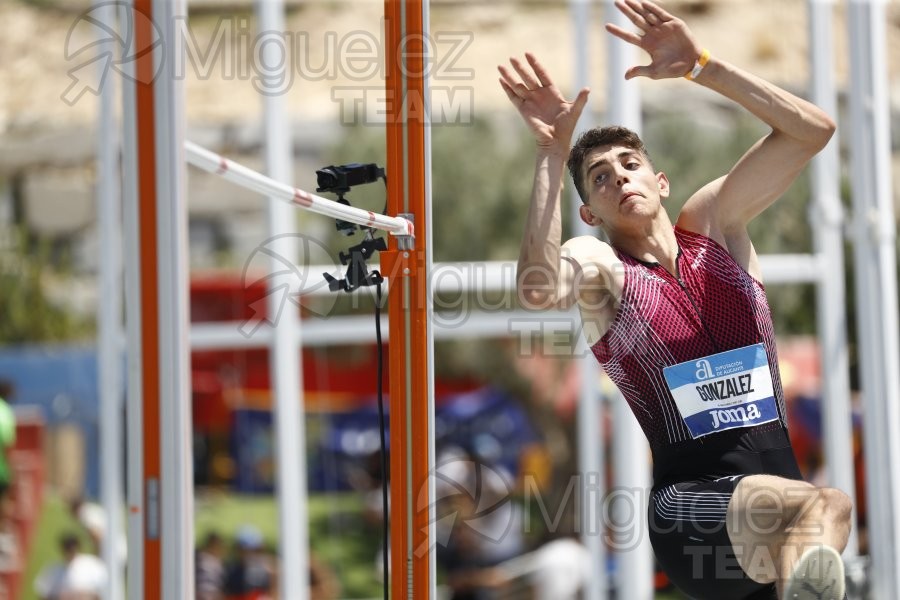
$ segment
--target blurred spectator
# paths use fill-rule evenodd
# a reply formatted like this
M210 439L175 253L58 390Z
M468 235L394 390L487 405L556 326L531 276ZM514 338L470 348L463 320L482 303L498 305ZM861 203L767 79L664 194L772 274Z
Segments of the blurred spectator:
M50 566L41 571L34 583L35 594L42 600L100 600L107 578L107 571L103 562L96 556L80 552L80 541L75 533L66 533L60 539L63 561Z
M12 483L12 471L9 459L9 453L15 442L16 434L16 427L15 414L7 402L12 398L14 391L13 385L8 380L0 380L0 497L4 497L9 494Z
M437 558L447 575L447 583L451 591L451 600L490 600L507 584L507 576L494 562L486 559L481 553L482 541L478 532L465 522L474 514L474 505L468 499L460 498L454 502L458 517L452 517L455 521L446 545L438 545Z
M235 541L235 556L226 567L225 584L225 599L230 600L257 600L268 597L272 587L274 578L274 571L273 560L265 551L261 532L255 527L251 525L243 525L238 530Z
M435 487L437 530L436 538L447 542L438 544L437 560L446 573L453 600L478 600L492 598L507 584L507 577L498 565L520 554L524 549L522 509L511 497L512 477L495 459L494 444L483 438L473 441L473 450L452 445L442 449L436 462Z
M100 505L96 503L87 501L81 496L76 496L69 501L69 509L72 516L84 529L90 538L92 545L92 551L99 556L102 554L102 544L106 531L106 516L104 508Z
M9 404L14 392L13 384L6 380L0 380L0 494L6 495L12 483L12 468L9 463L9 451L16 442L16 416Z
M10 450L15 443L16 433L15 415L8 403L12 398L14 390L12 383L7 380L0 380L0 599L11 597L8 593L9 576L19 572L23 565L20 548L18 529L15 522L15 502L13 490L13 471L9 456Z
M561 537L539 547L533 554L532 572L529 577L534 598L541 600L577 600L591 575L592 566L590 552L577 540L572 537Z
M347 479L352 488L362 494L363 502L363 516L370 525L381 527L384 515L382 460L380 450L376 450L363 457L357 462L351 462L345 466Z
M196 553L195 564L196 571L195 575L196 595L196 600L222 600L224 596L225 574L224 556L225 552L225 544L223 539L217 532L210 532L206 536L202 545Z
M105 509L101 504L86 500L82 497L78 496L69 500L69 509L74 519L84 528L92 542L92 550L95 555L102 556L107 537L107 514ZM120 533L115 545L115 555L118 559L120 568L124 568L127 562L127 539L124 526L120 528Z
M335 600L340 596L341 588L340 584L336 576L329 566L315 557L311 555L309 568L310 574L310 591L309 596L310 600Z
M379 448L353 460L348 460L342 466L347 482L362 498L362 515L372 534L379 537L374 562L376 578L380 581L384 581L385 513L385 492L387 492L388 507L390 506L389 485L385 491L382 464L382 455ZM389 462L389 456L385 455L385 462ZM388 539L388 554L391 552ZM390 571L390 564L386 566ZM314 578L314 571L310 576Z

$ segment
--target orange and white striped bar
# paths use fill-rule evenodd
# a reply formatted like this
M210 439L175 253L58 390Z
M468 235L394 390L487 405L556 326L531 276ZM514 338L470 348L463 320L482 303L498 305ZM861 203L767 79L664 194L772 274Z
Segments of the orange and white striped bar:
M187 162L200 169L219 176L240 186L259 193L265 196L279 198L312 212L364 226L386 231L392 235L414 237L414 226L412 222L402 217L392 217L345 205L276 181L240 164L225 158L190 141L186 141L185 146Z

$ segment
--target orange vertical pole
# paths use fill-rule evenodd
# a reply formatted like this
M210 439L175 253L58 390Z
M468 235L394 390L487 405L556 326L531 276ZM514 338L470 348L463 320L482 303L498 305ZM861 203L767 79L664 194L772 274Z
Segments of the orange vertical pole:
M429 576L428 553L418 550L429 547L429 499L427 494L428 476L430 468L428 446L430 442L428 411L428 357L427 278L425 254L429 241L425 218L426 191L425 186L425 138L426 116L424 44L425 27L422 0L408 1L406 12L406 37L404 46L406 59L407 87L405 100L406 114L408 205L417 225L415 261L411 279L410 359L414 376L412 380L411 426L412 438L412 478L414 496L412 536L413 562L412 572L414 597L426 598L429 590Z
M144 533L144 600L161 598L161 542L158 522L155 537L147 536L147 514L151 504L146 496L147 482L152 480L162 485L160 448L159 339L159 289L157 255L157 179L154 96L154 52L145 52L136 58L136 90L138 189L140 236L139 246L141 269L140 282L141 312L143 433ZM151 48L154 42L152 0L134 0L134 12L143 14L147 18L133 18L136 48Z
M406 370L404 342L406 330L404 322L401 279L394 274L398 271L397 264L387 265L394 262L398 254L396 240L389 239L389 251L382 253L383 270L389 281L391 290L388 299L390 353L389 378L390 425L390 461L389 470L390 492L390 576L391 598L401 599L406 597L407 581L406 557L410 551L407 541L406 501L407 475L405 466L406 448L405 432L407 427L406 402ZM402 35L401 8L399 0L385 0L385 47L386 77L387 211L391 216L405 211L404 179L405 175L403 155L402 98L403 80L399 62L399 43Z
M382 253L382 271L389 279L390 382L391 598L428 598L430 586L429 561L429 505L427 492L429 465L428 348L427 292L425 262L427 238L425 223L425 153L423 29L424 25L421 2L409 0L385 0L385 9L387 122L386 127L388 190L388 214L410 213L416 226L415 250L400 251L392 238L388 252Z

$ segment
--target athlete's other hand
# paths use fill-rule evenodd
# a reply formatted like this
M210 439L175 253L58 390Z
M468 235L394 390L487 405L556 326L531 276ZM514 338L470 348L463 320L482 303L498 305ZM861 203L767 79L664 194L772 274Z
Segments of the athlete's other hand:
M567 101L552 81L545 69L531 53L525 53L527 65L517 58L511 58L510 63L515 71L515 75L504 65L498 66L501 86L531 130L539 146L567 155L573 131L588 98L589 88L583 88L573 102Z
M640 47L650 55L651 61L650 65L632 67L625 72L625 79L641 76L657 79L682 77L691 70L702 51L702 47L685 23L649 0L616 0L615 5L639 30L640 34L627 31L611 23L606 24L607 31L625 41Z

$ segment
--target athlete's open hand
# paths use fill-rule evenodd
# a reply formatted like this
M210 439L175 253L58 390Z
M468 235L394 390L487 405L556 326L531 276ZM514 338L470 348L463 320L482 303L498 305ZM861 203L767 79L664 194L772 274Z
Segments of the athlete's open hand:
M702 51L702 47L685 23L649 0L617 0L614 5L633 22L640 33L629 32L608 22L605 29L614 35L645 50L652 57L649 65L632 67L626 71L625 78L630 79L639 75L655 79L682 77L691 70Z
M527 65L517 58L511 58L510 63L515 71L514 75L505 65L498 66L500 73L500 84L531 130L539 145L567 155L571 138L578 119L587 101L589 89L583 88L573 102L567 101L552 81L545 69L532 54L526 52Z

